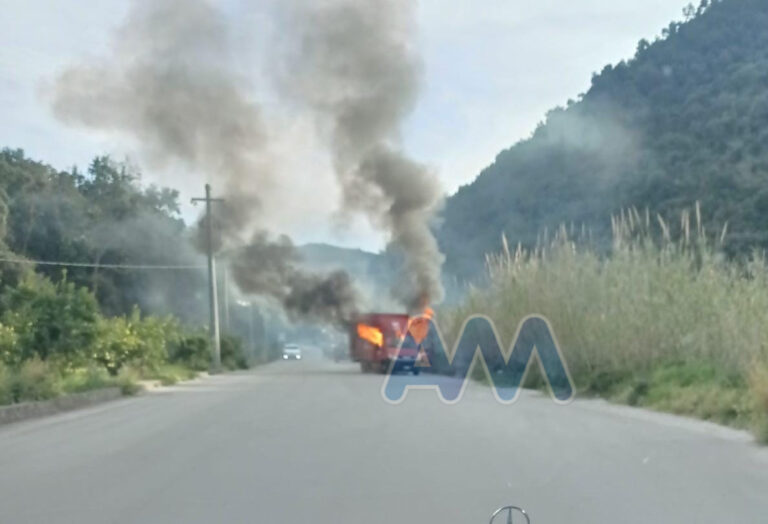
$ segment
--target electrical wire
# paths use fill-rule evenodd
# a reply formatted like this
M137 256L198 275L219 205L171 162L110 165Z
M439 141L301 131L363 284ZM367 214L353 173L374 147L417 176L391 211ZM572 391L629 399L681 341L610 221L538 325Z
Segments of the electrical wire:
M113 264L80 263L76 262L48 261L21 259L0 258L0 263L7 263L27 265L53 266L64 267L92 268L97 269L114 269L137 270L201 270L207 267L203 265L173 265Z

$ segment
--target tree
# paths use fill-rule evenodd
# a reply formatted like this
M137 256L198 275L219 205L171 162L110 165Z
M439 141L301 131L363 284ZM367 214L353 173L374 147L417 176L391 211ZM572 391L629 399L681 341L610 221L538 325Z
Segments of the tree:
M670 218L700 200L709 232L721 229L725 222L729 223L726 251L735 256L768 247L762 188L768 187L768 82L768 31L768 3L760 0L725 0L712 3L702 2L696 14L686 9L687 22L670 24L655 43L640 42L635 57L594 75L590 89L579 101L551 112L531 137L500 153L493 164L471 184L460 189L446 204L438 239L447 256L447 271L468 278L482 273L485 254L499 249L502 232L513 242L533 246L545 230L552 231L562 223L584 225L596 243L608 241L611 214L625 207L649 208Z
M75 169L69 172L60 172L25 157L23 151L5 149L0 152L0 224L7 247L14 255L34 260L101 265L189 265L199 259L188 239L189 233L181 218L177 191L153 186L143 188L140 174L125 164L116 163L108 157L96 157L84 174ZM204 302L197 299L197 289L203 289L202 275L194 272L163 274L96 267L71 267L68 272L68 280L93 291L104 310L110 314L127 314L137 305L150 312L179 314L189 320L204 318ZM38 270L56 282L62 278L61 266L40 266ZM11 278L7 263L1 270Z

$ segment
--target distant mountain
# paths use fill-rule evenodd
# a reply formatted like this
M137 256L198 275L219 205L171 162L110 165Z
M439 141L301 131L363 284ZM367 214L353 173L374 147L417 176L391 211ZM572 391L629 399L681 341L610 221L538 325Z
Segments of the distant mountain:
M310 268L320 271L329 271L339 269L343 269L358 277L364 277L374 270L381 256L358 249L351 249L320 243L304 244L298 248L303 264Z
M610 214L630 205L671 216L701 200L706 225L713 229L729 224L728 250L737 254L755 246L768 247L768 0L705 0L698 6L685 9L685 22L672 22L653 43L642 40L633 59L606 68L593 77L590 90L564 108L553 109L530 137L498 155L494 163L447 201L438 241L448 256L447 271L465 277L479 274L485 253L499 250L502 232L513 243L533 244L544 228L552 229L563 223L587 224L597 236L608 234Z
M400 311L403 307L391 298L391 291L397 277L398 264L396 259L385 254L376 254L357 249L349 249L326 244L307 244L298 247L303 266L314 271L327 272L340 269L347 271L352 277L364 297L364 307L392 311Z

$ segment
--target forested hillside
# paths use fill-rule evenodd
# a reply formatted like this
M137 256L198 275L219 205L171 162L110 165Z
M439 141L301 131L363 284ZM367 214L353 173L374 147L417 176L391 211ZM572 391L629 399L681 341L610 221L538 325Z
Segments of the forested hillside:
M188 229L180 217L177 191L142 185L139 175L129 167L101 156L95 159L84 174L77 170L60 171L26 157L23 151L4 149L0 151L0 405L53 398L66 394L120 385L126 393L136 391L138 379L157 379L168 384L208 369L211 361L209 338L205 329L205 273L198 268L199 258L191 246ZM257 354L253 336L247 349L233 334L243 333L241 313L222 339L222 365L232 369L272 357L263 344Z
M742 253L754 247L768 247L768 67L768 3L764 0L705 0L698 6L685 9L685 21L671 23L654 42L640 41L634 58L606 68L594 76L589 90L563 108L552 110L531 137L504 151L473 183L460 189L446 204L443 224L439 233L449 272L469 278L481 271L485 253L499 250L502 232L514 243L533 244L545 228L551 230L562 223L586 224L598 239L608 237L611 214L628 207L648 208L667 217L679 216L679 211L700 201L709 231L729 225L725 248L732 253Z
M134 392L136 379L149 378L170 383L209 368L211 357L209 338L203 325L206 317L205 274L188 238L190 231L180 217L177 191L143 185L137 172L104 156L94 159L87 171L60 171L26 157L22 151L0 149L0 405L53 398L59 395L117 385ZM247 348L234 335L248 332L246 315L257 316L254 308L241 308L226 327L221 347L222 364L229 368L245 367L249 363L272 358L262 333L251 336Z
M174 313L188 320L205 320L205 280L202 271L174 271L109 268L115 265L142 265L169 266L188 265L201 262L187 238L186 227L179 215L178 192L155 187L141 188L139 174L104 157L94 159L86 172L62 172L26 157L21 150L0 150L0 217L3 228L0 233L5 258L22 258L35 261L52 261L75 264L71 266L38 265L35 270L56 280L61 279L65 270L69 281L94 292L103 310L110 314L128 313L136 304L145 311L163 314ZM1 276L4 284L11 284L21 265L0 262ZM78 267L77 264L103 265L108 267Z

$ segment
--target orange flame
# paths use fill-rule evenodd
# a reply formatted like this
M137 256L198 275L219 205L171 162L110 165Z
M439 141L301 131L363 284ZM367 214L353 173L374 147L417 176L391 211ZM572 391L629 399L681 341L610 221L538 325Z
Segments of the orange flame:
M430 323L429 321L433 319L434 315L434 310L427 306L421 315L411 318L409 324L409 331L417 344L421 344L426 337L429 331Z
M378 347L382 347L384 342L383 334L381 330L375 327L370 326L363 324L357 324L357 333L360 338L365 340L369 342Z

